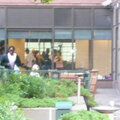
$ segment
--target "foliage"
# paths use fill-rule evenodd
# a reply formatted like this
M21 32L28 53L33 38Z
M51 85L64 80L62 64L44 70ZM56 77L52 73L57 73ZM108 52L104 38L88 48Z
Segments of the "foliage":
M0 94L1 98L4 97L12 102L13 102L20 107L38 107L42 106L43 107L52 106L50 107L54 106L57 101L62 100L60 101L64 101L68 100L65 98L68 97L72 95L76 92L76 84L68 80L60 81L56 80L52 80L49 78L39 78L27 75L28 74L22 74L18 75L12 74L9 77L9 81L5 81L1 83L0 84ZM59 100L58 98L59 96Z
M4 82L3 86L4 87L0 89L6 88L4 89L5 91L3 92L9 93L18 94L22 97L29 98L35 97L40 98L46 97L44 96L45 94L45 84L44 80L41 79L43 78L39 79L38 77L35 77L25 74L18 75L12 74L10 76L10 81L8 81Z
M38 2L41 3L39 2L44 3L49 3L53 1L54 0L34 0L34 2Z
M81 88L81 95L84 96L84 97L86 100L88 106L91 107L97 106L97 104L94 100L93 94L87 89L86 89L82 87Z
M35 98L27 99L28 98L25 99L21 102L20 107L27 108L40 107L55 107L55 103L59 101L67 101L67 99L65 98L49 98L39 99Z
M47 80L47 85L46 92L47 96L52 97L67 97L71 96L76 92L77 88L76 84L72 82L69 80L55 81L57 80L49 80L48 82Z
M109 120L109 119L108 115L107 115L100 113L99 113L95 111L79 111L75 113L69 113L65 114L62 116L61 117L59 120Z
M75 94L76 94L77 89L77 85L69 80L51 80L51 78L44 78L40 77L40 78L34 76L34 77L27 74L18 74L18 75L11 73L9 77L9 81L4 79L5 80L1 83L0 84L0 95L1 97L4 96L8 99L12 100L10 101L17 103L15 104L21 107L30 107L35 106L33 107L44 106L53 106L54 100L54 98L58 97L61 98L66 98ZM82 87L81 88L81 95L87 98L87 103L89 106L90 107L96 106L96 104L93 97L92 93L88 92L90 91ZM48 102L47 102L43 100L47 98L48 100ZM30 103L30 105L27 104ZM35 100L35 104L34 102ZM11 97L12 96L14 97ZM39 99L41 100L38 100Z
M21 83L20 86L21 92L21 96L27 98L34 98L32 97L40 98L44 98L45 96L45 82L41 79L40 79L37 77L30 76L26 75L22 76L20 76Z
M6 101L1 100L0 103L0 120L27 120L29 119L25 118L23 113L21 109L17 108L17 106L16 106L12 103L8 101L4 100Z
M45 98L41 99L37 98L23 98L17 95L11 94L7 94L5 95L1 97L0 98L0 102L1 100L2 99L11 101L9 102L14 102L18 107L25 108L40 107L55 107L55 103L58 101L68 101L68 99L66 98Z
M42 3L49 3L53 1L54 0L41 0Z

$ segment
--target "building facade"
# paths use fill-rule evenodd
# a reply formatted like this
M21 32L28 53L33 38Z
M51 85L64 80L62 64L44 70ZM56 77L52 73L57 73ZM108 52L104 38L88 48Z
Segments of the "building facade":
M112 32L113 14L113 10L111 6L104 7L100 4L104 1L102 0L98 2L88 1L87 2L83 1L76 0L74 4L71 0L69 4L65 1L62 3L58 0L48 5L30 2L29 4L23 0L25 2L14 3L16 2L10 3L0 2L1 6L0 7L0 40L5 42L6 49L7 51L7 46L13 45L16 47L16 51L19 55L23 63L24 62L25 56L25 50L26 48L39 50L40 54L48 48L50 49L50 54L53 58L54 54L54 49L61 51L64 61L64 69L70 70L73 69L79 69L81 68L90 69L94 68L99 70L99 74L103 80L107 75L111 75L113 70L112 49L113 48L112 41ZM54 63L53 66L54 68Z

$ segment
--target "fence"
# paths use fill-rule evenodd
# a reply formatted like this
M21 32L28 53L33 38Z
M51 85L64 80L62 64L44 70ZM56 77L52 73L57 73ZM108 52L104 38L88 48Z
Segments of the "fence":
M52 79L55 80L68 79L74 81L72 82L77 82L78 76L78 74L82 73L83 75L82 84L83 84L85 88L90 89L92 93L95 93L96 91L97 80L98 70L93 70L89 71L84 69L76 70L58 70L52 69L54 70L50 69L52 70L40 70L36 71L28 70L12 70L1 68L0 69L0 80L3 80L4 77L6 80L10 80L10 77L9 77L11 73L18 74L28 74L28 75L40 77L40 76L43 77L47 77Z

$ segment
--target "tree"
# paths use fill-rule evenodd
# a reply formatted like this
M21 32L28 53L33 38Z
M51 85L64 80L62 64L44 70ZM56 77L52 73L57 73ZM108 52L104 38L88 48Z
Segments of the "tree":
M33 2L37 3L35 2L40 3L49 3L54 0L33 0Z

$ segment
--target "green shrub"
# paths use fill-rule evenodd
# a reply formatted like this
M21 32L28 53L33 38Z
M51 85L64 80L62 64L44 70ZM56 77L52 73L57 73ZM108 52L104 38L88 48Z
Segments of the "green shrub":
M99 113L95 111L94 112L92 111L78 111L80 112L73 113L69 113L62 115L60 119L58 120L110 120L108 116L109 115L107 115L100 113Z
M54 0L41 0L42 3L49 3L53 1Z
M70 81L71 80L62 80L57 87L56 91L56 95L54 96L61 97L67 97L71 96L75 94L77 90L77 87L75 83Z
M14 75L16 74L11 74L10 77L10 81L6 83L5 84L4 86L6 90L6 87L8 92L9 90L9 93L14 93L14 91L17 91L16 95L17 94L19 94L21 97L30 98L34 97L41 98L45 97L45 86L46 88L45 83L43 79L43 78L34 77L26 74Z
M1 101L0 102L0 120L28 120L28 119L24 117L24 115L21 109L17 108L17 106L16 106L12 103L8 101L3 101L5 102Z
M51 103L47 102L49 104L44 103L44 98L53 98L57 97L62 98L66 98L70 96L75 95L77 90L77 85L69 80L53 80L50 78L45 78L39 77L41 78L31 76L27 74L20 74L16 75L12 73L11 73L9 77L9 81L4 79L5 80L1 83L0 84L0 97L4 96L8 99L9 99L14 102L19 106L21 107L26 106L34 106L35 104L35 107L40 106L44 105L42 106L53 106L52 102L50 99ZM82 87L81 88L81 95L87 98L87 102L90 107L96 106L96 104L94 100L93 95L89 92L90 91ZM25 102L25 99L29 103L30 101L31 105L27 105L27 102ZM39 100L37 99L42 99L42 102L41 100L39 104L38 102ZM36 103L33 103L33 101L36 101ZM27 99L30 98L30 100ZM11 97L12 96L14 97Z
M88 89L81 87L81 95L85 98L86 104L89 106L87 107L92 107L97 106L97 104L94 99L93 95Z
M14 104L18 106L18 107L25 108L40 107L55 107L55 103L59 101L68 101L68 99L66 98L45 98L41 99L37 98L23 98L17 95L11 94L7 94L5 95L1 97L0 96L0 101L3 100L8 100L12 103L16 103Z
M32 97L40 98L44 98L45 96L45 90L46 86L44 80L41 79L37 77L29 76L25 75L20 77L24 77L20 79L25 80L24 82L23 80L20 86L21 90L21 96L27 98L34 98Z

